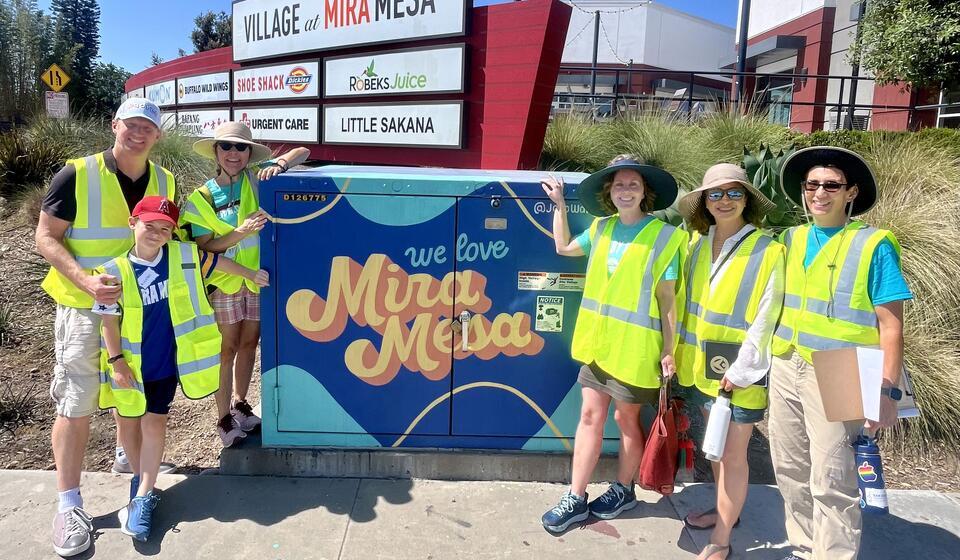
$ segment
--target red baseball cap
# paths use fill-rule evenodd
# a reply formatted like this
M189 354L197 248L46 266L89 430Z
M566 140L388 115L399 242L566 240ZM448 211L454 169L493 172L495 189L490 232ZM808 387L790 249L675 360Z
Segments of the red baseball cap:
M175 203L165 197L157 196L149 196L143 198L133 209L132 216L136 217L145 222L160 220L167 221L176 227L179 219L179 210Z

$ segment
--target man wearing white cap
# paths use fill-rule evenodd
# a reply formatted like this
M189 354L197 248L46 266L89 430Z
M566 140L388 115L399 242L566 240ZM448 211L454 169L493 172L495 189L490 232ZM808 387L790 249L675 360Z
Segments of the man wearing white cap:
M105 274L92 275L93 269L127 252L133 246L133 236L128 224L132 209L144 196L155 195L176 199L174 178L171 172L149 161L150 151L161 135L159 107L144 98L131 98L120 106L112 123L115 140L113 147L101 153L68 161L54 178L44 199L36 232L37 250L52 266L41 286L57 303L55 326L55 365L50 394L56 404L56 415L51 438L57 472L59 507L53 523L53 547L60 556L74 556L90 548L92 528L91 518L84 510L79 488L81 469L89 434L89 417L98 407L99 388L100 318L90 310L95 300L102 303L115 303L121 294L118 278Z

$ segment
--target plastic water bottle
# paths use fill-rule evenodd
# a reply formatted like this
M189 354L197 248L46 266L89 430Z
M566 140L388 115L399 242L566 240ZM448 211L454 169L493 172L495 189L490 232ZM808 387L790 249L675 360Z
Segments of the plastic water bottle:
M731 391L720 390L717 399L711 406L702 447L706 459L716 462L722 458L732 413L730 406Z
M876 514L889 514L888 502L883 475L882 462L879 449L875 439L862 432L853 444L855 452L858 480L858 487L860 498L860 507L864 512Z

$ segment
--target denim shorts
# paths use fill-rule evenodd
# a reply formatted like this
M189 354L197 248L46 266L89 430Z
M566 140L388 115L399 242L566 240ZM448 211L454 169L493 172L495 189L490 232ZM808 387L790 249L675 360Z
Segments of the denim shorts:
M745 424L752 424L761 421L764 417L765 413L765 409L751 409L738 406L731 403L732 421L736 423ZM691 403L702 409L706 410L709 413L710 408L716 399L704 393L695 387L690 387L686 392L686 396L690 399Z

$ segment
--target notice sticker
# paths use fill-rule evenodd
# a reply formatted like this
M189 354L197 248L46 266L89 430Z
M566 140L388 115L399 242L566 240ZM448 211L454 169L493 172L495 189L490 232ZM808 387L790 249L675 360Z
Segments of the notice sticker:
M579 273L539 272L520 271L518 274L518 290L545 291L582 291L585 284L585 274Z
M564 298L557 296L537 296L535 330L542 332L561 332L563 328L563 316Z

